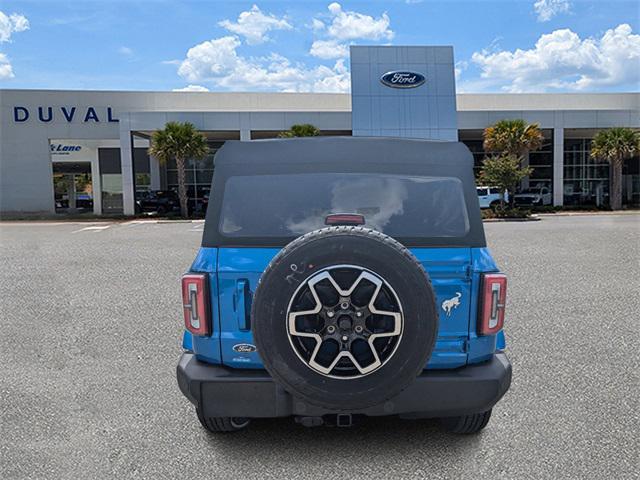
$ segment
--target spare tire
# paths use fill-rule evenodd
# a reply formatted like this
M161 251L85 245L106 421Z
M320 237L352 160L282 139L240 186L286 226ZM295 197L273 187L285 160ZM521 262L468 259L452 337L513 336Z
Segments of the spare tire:
M411 384L425 366L433 350L438 330L438 318L433 289L425 271L410 251L389 236L364 227L336 226L313 231L294 240L276 255L265 270L256 289L252 305L252 328L257 349L268 372L285 390L309 403L333 410L356 410L379 404L395 396Z

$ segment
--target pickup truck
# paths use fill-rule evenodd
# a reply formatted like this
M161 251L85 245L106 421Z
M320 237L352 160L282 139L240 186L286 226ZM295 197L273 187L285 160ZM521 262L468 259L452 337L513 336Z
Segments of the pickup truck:
M519 206L547 206L552 204L552 191L547 187L542 186L525 189L514 195L514 203Z
M503 197L505 202L509 202L509 197L508 192L502 192L500 188L496 187L478 186L477 189L477 193L479 201L479 205L481 209L489 209L487 208L495 209L499 206Z

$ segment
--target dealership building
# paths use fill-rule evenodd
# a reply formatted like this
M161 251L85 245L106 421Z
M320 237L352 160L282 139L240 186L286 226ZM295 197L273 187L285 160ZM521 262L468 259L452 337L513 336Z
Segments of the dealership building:
M456 94L452 47L384 47L351 47L351 94L85 91L47 90L0 90L0 214L90 212L100 215L136 213L136 199L148 190L169 190L178 187L175 163L161 164L146 153L151 135L170 121L190 122L208 138L211 154L204 160L188 162L187 178L189 195L196 206L209 194L216 150L227 140L249 141L276 137L294 124L307 123L315 125L323 135L395 136L464 142L473 153L477 169L485 155L482 144L482 130L501 119L521 119L539 125L545 137L544 145L525 159L534 171L521 187L537 188L546 187L552 194L553 205L602 205L609 202L609 165L589 158L590 141L599 130L620 126L640 129L640 93L574 94ZM625 161L623 173L623 204L640 205L640 158Z

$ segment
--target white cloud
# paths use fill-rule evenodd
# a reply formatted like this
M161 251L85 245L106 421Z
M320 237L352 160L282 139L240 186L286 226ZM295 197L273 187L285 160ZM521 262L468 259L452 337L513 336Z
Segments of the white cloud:
M203 42L189 49L186 58L181 63L178 70L178 74L189 81L195 82L205 79L211 79L226 74L234 69L240 61L235 50L241 43L237 36L226 36L219 38Z
M196 85L190 84L187 86L182 88L178 88L172 90L175 92L209 92L209 88L200 85Z
M322 66L310 67L300 64L292 64L286 57L273 53L267 57L245 57L238 54L237 49L241 43L238 37L227 36L203 42L189 49L185 58L179 66L178 74L190 82L208 82L219 88L237 91L258 90L334 92L348 92L350 84L350 77L343 60L339 60L333 67Z
M538 21L543 22L549 21L555 16L561 13L565 13L569 12L571 5L569 0L537 0L534 4L534 10L538 16Z
M340 44L335 40L317 40L313 42L309 54L322 59L329 59L344 58L348 56L349 52L348 46L344 44Z
M0 80L3 80L12 78L15 76L13 72L12 66L9 61L8 57L4 54L0 52Z
M0 11L0 43L9 42L13 33L21 32L29 29L29 20L23 15L14 13L10 15L6 15L4 12Z
M327 24L318 18L313 18L311 28L316 33L324 34L325 39L315 40L312 45L309 54L322 59L331 59L346 58L349 53L348 43L356 39L369 40L391 40L395 33L389 28L390 20L386 12L378 18L352 11L344 11L339 3L335 2L328 6L329 14L324 17L331 17Z
M247 44L252 45L258 44L266 42L270 38L265 34L272 30L289 30L293 28L284 17L279 18L272 14L266 14L261 11L258 6L254 4L251 9L240 13L236 22L232 22L229 20L220 21L219 25L231 32L245 37Z
M131 48L124 46L123 46L118 49L118 53L119 53L124 56L131 56L135 53L134 52Z
M311 27L314 32L317 32L323 30L326 26L321 20L314 18L313 17Z
M23 15L14 13L10 15L5 14L3 11L0 11L0 43L10 42L13 33L21 32L29 29L29 20ZM0 52L0 80L4 80L14 78L13 68L6 54Z
M486 88L498 87L505 91L516 92L546 91L555 89L566 90L597 90L604 87L629 85L636 90L640 84L640 35L632 33L632 28L627 24L621 24L615 28L606 31L601 38L588 38L582 39L570 29L562 29L540 36L533 49L516 51L476 52L472 55L472 61L480 67L482 80Z
M456 81L459 81L462 72L468 68L468 62L463 60L455 63L454 69L454 73Z
M386 39L391 40L395 33L389 28L390 20L386 12L377 19L371 16L352 11L344 11L339 3L335 2L328 6L332 19L327 31L329 36L338 40L353 40L357 39L378 40Z
M194 46L188 50L185 58L179 62L178 74L193 85L205 84L219 89L240 90L259 90L333 92L348 92L350 88L350 77L344 61L348 54L348 44L357 39L370 40L391 40L395 33L389 28L390 20L386 13L375 17L352 11L343 10L341 4L333 2L328 7L329 14L312 19L306 26L323 37L314 41L309 52L311 56L326 60L338 60L331 66L324 65L310 66L300 63L293 63L287 58L276 53L261 57L241 55L238 50L243 43L241 37L250 45L262 43L268 40L267 33L273 30L292 29L286 18L264 13L255 5L250 10L241 13L235 23L225 19L219 24L235 34L212 39Z

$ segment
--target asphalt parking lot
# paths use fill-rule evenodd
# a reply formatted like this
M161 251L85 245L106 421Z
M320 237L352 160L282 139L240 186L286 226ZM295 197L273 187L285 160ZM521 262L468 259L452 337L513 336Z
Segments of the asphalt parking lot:
M351 429L306 429L289 420L256 421L248 432L211 438L198 424L193 409L177 388L174 371L181 348L180 276L192 261L201 237L202 223L48 224L42 223L0 224L0 328L0 478L26 478L503 478L507 479L546 478L638 478L639 441L640 221L640 215L546 217L540 222L486 224L487 237L494 256L509 277L507 350L514 367L513 383L483 434L467 437L444 435L433 421L413 422L373 418Z

